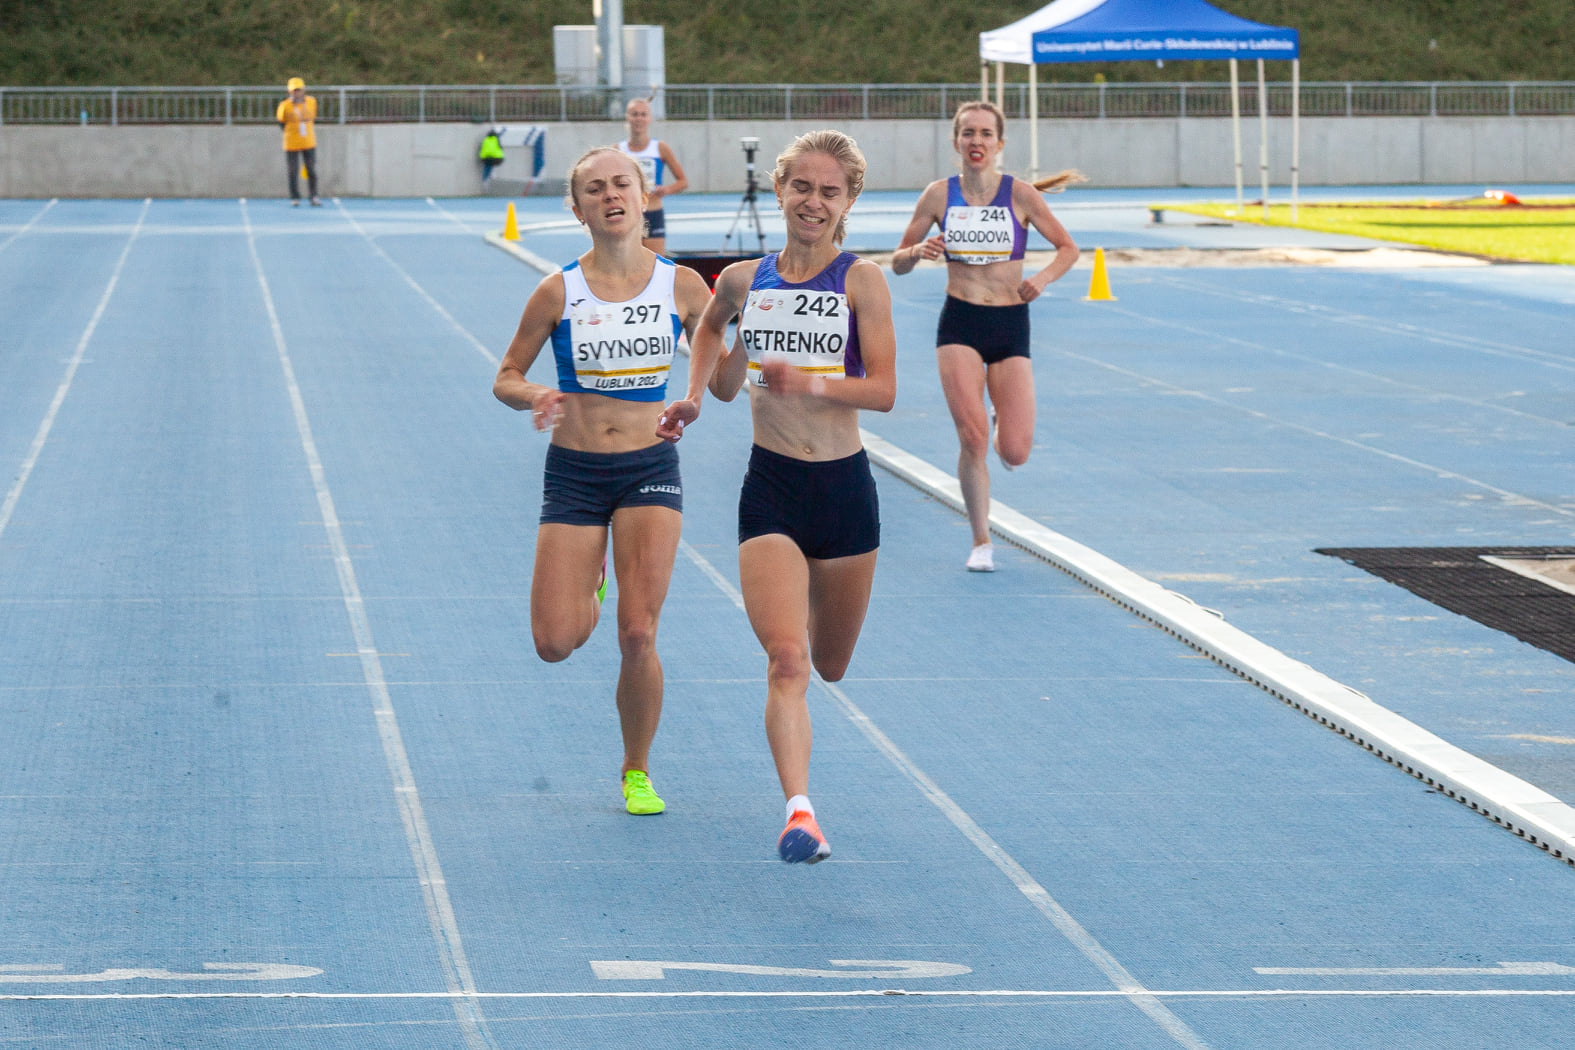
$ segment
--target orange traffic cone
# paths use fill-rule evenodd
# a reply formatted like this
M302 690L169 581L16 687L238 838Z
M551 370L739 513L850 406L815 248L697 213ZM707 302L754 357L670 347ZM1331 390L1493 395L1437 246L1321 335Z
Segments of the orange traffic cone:
M507 207L505 222L502 234L503 239L510 241L516 241L520 240L514 203L510 202Z
M1111 292L1103 249L1096 247L1092 276L1088 295L1084 297L1084 301L1117 301Z

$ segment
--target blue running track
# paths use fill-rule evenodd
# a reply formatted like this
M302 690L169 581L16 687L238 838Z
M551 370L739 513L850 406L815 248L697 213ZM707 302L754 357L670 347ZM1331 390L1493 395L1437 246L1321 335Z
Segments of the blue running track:
M340 1048L707 1047L1384 1048L1566 1047L1575 1012L1575 870L1303 715L1026 551L998 543L995 575L964 573L969 533L959 513L893 474L878 470L884 539L869 620L848 678L812 687L814 801L835 857L808 870L775 859L782 805L761 724L765 662L739 605L734 507L750 444L747 408L710 402L682 445L686 527L660 634L668 697L651 769L667 813L632 819L618 795L617 644L609 624L565 664L541 664L529 641L528 596L545 440L490 396L492 374L540 272L482 241L502 220L499 201L346 201L293 211L280 201L5 201L0 217L0 1047ZM1231 624L1520 779L1575 801L1575 666L1313 551L1314 547L1574 545L1575 277L1567 267L1390 267L1113 267L1114 303L1085 303L1086 267L1033 306L1039 440L1026 467L992 474L997 501L1226 616ZM891 278L899 337L899 405L865 428L934 468L953 474L957 449L930 352L944 270ZM1284 234L1148 219L1149 195L1090 191L1052 200L1082 247L1265 247ZM670 247L717 249L737 201L687 196L670 205ZM560 265L588 246L556 201L520 201L527 248ZM855 213L852 248L894 248L913 195L871 193ZM1348 238L1306 237L1303 247L1362 248Z

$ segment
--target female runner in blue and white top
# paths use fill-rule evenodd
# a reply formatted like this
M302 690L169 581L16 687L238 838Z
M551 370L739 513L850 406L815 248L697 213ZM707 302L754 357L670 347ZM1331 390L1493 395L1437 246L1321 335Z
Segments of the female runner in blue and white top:
M560 662L587 641L598 621L605 591L607 542L611 531L621 665L616 694L625 750L622 771L626 807L630 813L659 813L665 807L648 782L648 758L662 708L663 672L654 646L658 620L669 583L681 527L682 491L675 448L654 436L679 331L693 331L711 296L699 274L663 259L641 246L642 212L648 198L639 165L612 147L601 147L583 155L569 172L569 202L593 240L591 249L560 272L544 278L532 294L496 376L493 394L513 409L531 412L536 430L552 432L546 459L543 506L537 535L530 604L533 640L542 660ZM550 343L557 370L556 385L542 385L525 378L544 345Z
M1029 356L1028 304L1072 267L1080 252L1040 195L1084 178L1072 170L1029 183L1000 172L1005 122L1001 110L990 102L972 101L960 106L954 118L954 148L961 157L962 174L931 183L923 192L892 261L893 273L905 275L922 259L947 259L947 295L938 324L937 355L941 382L960 443L958 475L974 543L965 565L971 571L988 572L994 569L988 526L990 500L987 455L992 440L1007 470L1026 462L1032 447L1035 412L1033 374ZM1030 278L1022 277L1027 227L1032 226L1056 249L1053 260ZM983 403L986 390L993 409L988 415ZM943 232L925 239L932 225Z
M801 136L778 157L772 180L787 229L787 245L778 255L734 264L723 271L694 339L687 396L665 408L657 434L675 442L698 417L704 389L729 402L748 379L754 443L739 505L740 581L748 618L769 660L765 726L787 805L787 825L778 839L778 853L785 862L818 862L831 854L807 796L812 733L806 697L812 667L827 681L839 681L848 667L867 609L880 540L876 487L860 437L858 410L890 411L895 399L895 341L889 292L881 269L840 249L847 214L862 188L866 162L852 139L838 131L820 131ZM724 349L724 328L739 315L739 337L730 353Z
M648 209L645 213L646 227L643 245L658 254L665 254L665 212L663 202L665 197L682 192L689 185L685 172L668 144L650 137L652 114L649 100L636 98L626 106L626 121L629 137L617 145L620 150L636 158L645 173L650 189Z

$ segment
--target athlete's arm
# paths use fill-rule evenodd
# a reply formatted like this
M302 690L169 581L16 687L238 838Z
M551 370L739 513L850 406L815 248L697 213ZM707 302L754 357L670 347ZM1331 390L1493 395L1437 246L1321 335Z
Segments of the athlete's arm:
M660 416L656 433L666 441L675 442L681 438L685 427L698 419L703 394L708 384L718 398L728 402L737 392L736 384L729 390L719 385L713 373L726 354L724 343L726 325L741 307L756 262L734 263L722 272L716 283L716 294L708 299L690 336L691 343L688 384L685 398L667 404Z
M944 256L944 242L940 235L926 239L930 226L939 224L944 203L945 179L931 183L921 195L912 218L892 259L892 271L899 276L911 271L920 259L938 259Z
M1024 279L1018 289L1019 298L1026 303L1038 297L1048 284L1058 279L1071 269L1080 256L1080 251L1068 232L1053 214L1040 191L1024 180L1014 180L1013 193L1013 206L1020 218L1040 233L1055 249L1055 255L1049 264L1032 276Z
M855 315L865 376L860 378L827 379L802 372L785 361L769 359L761 364L766 392L777 394L806 394L851 407L882 412L890 411L894 404L896 389L895 357L896 347L889 289L880 267L862 259L849 268L845 285L849 308ZM742 357L741 347L734 352Z
M525 376L562 316L565 294L562 274L553 274L542 280L529 298L516 332L502 360L492 389L498 400L519 411L531 410L537 430L549 430L556 421L564 396L555 386L547 386L529 381Z
M652 198L658 201L667 196L679 193L686 189L688 185L688 181L682 167L666 142L659 142L659 154L667 168L671 172L673 181L655 188Z

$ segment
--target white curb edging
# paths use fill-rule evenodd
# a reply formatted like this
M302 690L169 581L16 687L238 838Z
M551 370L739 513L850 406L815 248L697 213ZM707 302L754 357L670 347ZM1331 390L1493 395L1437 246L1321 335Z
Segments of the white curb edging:
M556 273L561 267L514 242L507 240L498 233L488 233L483 236L486 242L499 248L544 274Z
M1575 865L1575 809L1539 788L1467 752L1350 688L1227 623L1222 616L1141 576L1109 558L992 499L990 521L991 531L1045 560L1111 600L1168 631L1229 670L1435 788L1507 828L1569 864ZM871 433L860 430L869 456L880 466L959 511L963 509L960 486L953 477Z

